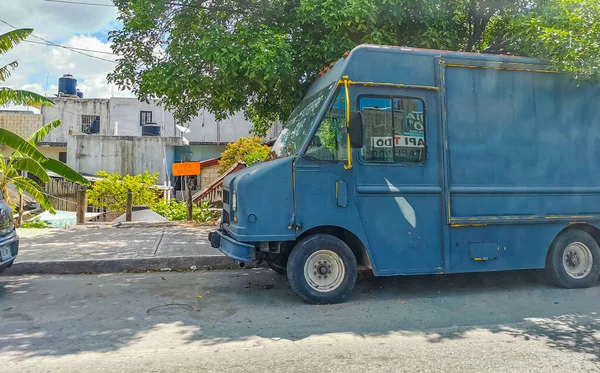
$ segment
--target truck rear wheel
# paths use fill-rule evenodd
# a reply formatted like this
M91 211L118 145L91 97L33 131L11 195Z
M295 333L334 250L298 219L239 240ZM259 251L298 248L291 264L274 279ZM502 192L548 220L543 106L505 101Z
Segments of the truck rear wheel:
M355 285L358 271L356 259L351 249L340 239L334 236L326 234L315 234L304 239L297 243L290 254L287 265L287 273L289 282L296 293L306 301L315 304L329 304L342 302L348 297Z
M590 287L596 285L600 277L600 247L593 237L585 231L578 229L573 229L563 233L555 240L550 249L547 260L547 270L553 282L560 287L569 288L581 288Z

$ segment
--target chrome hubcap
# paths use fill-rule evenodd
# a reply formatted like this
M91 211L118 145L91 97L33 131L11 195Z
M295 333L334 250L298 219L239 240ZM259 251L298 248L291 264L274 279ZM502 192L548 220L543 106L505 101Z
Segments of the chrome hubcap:
M569 276L577 279L586 277L592 270L593 266L593 259L591 251L586 245L580 242L573 242L567 246L564 252L563 259L563 267Z
M310 256L305 263L304 274L308 284L315 290L322 292L329 292L338 288L341 284L345 274L345 270L342 259L335 252L328 250L319 250Z

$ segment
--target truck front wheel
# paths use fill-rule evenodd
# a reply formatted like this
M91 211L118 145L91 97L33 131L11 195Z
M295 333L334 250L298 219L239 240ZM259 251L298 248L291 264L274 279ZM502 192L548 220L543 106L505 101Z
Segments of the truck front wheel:
M282 275L285 275L287 271L286 266L281 264L279 260L275 259L276 260L268 259L266 261L269 267L275 272Z
M353 289L356 282L358 269L356 259L351 249L340 239L334 236L326 234L316 234L305 238L297 243L290 254L287 265L287 273L289 282L296 293L306 301L315 304L329 304L342 302L347 298Z

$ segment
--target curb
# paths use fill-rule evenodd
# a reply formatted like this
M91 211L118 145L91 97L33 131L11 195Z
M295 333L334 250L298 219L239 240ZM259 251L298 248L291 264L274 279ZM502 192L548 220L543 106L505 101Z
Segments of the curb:
M184 221L168 221L164 222L125 222L109 223L108 226L115 228L150 228L173 227L195 227L210 228L217 229L219 225L210 224L196 223Z
M112 259L61 261L43 261L15 262L12 267L6 270L2 275L6 276L36 274L78 274L101 273L117 273L127 271L140 271L159 270L167 268L171 271L184 270L190 270L193 265L198 269L210 270L215 269L240 269L239 263L225 256L218 255L212 256L195 256L136 258ZM256 267L255 263L246 263L244 268L251 268Z

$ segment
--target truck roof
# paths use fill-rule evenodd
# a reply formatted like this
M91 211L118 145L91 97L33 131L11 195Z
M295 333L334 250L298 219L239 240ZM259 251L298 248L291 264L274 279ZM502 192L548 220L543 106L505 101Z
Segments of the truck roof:
M488 61L508 62L515 63L534 64L539 65L548 63L541 60L518 56L494 54L471 52L463 52L444 50L429 49L397 46L392 46L369 44L363 44L354 48L351 54L363 49L377 51L383 51L391 53L408 53L413 54L456 59L462 59Z
M520 65L534 65L546 69L548 63L541 60L523 57L492 54L448 51L395 46L364 44L356 47L349 53L335 63L327 72L314 82L308 91L306 97L311 96L322 89L346 75L352 80L400 83L409 84L435 85L435 62L436 58L455 61L460 60L475 62L485 65L489 64L508 63L515 66Z

